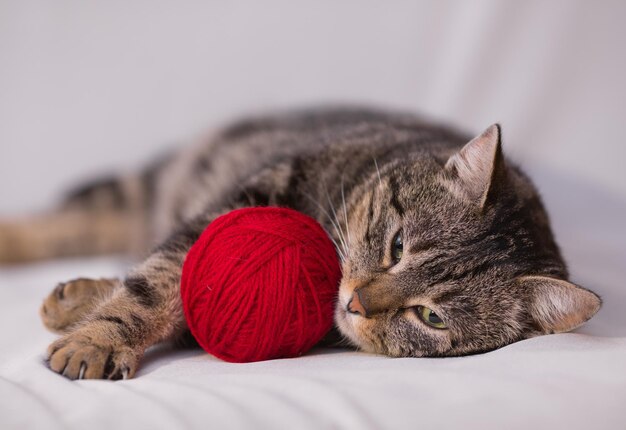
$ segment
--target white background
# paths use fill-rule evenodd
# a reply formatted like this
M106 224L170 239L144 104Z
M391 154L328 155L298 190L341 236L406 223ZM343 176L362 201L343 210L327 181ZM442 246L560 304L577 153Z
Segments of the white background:
M270 108L289 108L329 102L361 102L412 110L476 133L498 120L503 125L505 152L534 176L551 212L555 229L576 280L609 297L605 311L615 305L615 318L620 316L626 289L605 282L622 274L626 247L626 175L624 167L626 156L626 1L422 1L414 2L324 1L204 2L116 1L0 1L0 217L42 210L57 200L62 191L80 181L106 173L136 168L165 150L238 115ZM590 253L602 260L605 267L591 278L587 265ZM614 330L617 321L607 320L606 329Z
M626 3L618 1L387 1L274 1L252 2L224 1L13 1L1 0L0 13L0 213L30 210L48 205L62 189L82 178L108 171L135 167L164 148L233 117L266 108L299 106L323 102L360 101L414 110L476 132L499 120L504 126L506 151L529 169L539 164L625 197L626 179L622 166L626 153L626 89L625 80Z

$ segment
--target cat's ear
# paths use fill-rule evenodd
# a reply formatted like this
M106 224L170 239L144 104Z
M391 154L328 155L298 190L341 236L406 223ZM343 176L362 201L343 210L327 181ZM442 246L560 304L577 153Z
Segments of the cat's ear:
M545 276L525 276L517 279L523 283L524 287L529 289L531 301L530 310L533 318L545 333L554 333L570 331L581 325L592 317L601 308L601 299L592 292L567 281Z
M488 128L480 135L474 138L448 160L444 168L454 176L455 190L478 204L481 208L493 198L498 188L504 181L506 172L501 147L501 128L497 123Z

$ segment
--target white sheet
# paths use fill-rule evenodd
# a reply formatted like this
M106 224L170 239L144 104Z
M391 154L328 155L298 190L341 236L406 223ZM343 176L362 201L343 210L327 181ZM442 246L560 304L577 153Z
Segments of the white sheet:
M594 334L577 333L547 336L517 343L491 353L461 358L431 359L396 359L343 350L315 350L305 357L248 364L231 364L220 361L199 350L174 351L166 347L155 348L148 353L135 379L126 381L70 381L48 370L43 361L43 352L54 336L45 331L37 316L38 305L56 281L80 275L91 276L122 274L125 264L115 258L45 263L34 266L0 270L0 301L4 310L0 314L0 428L60 429L64 428L89 429L258 428L337 428L360 429L395 428L519 428L622 429L626 418L626 337L615 326L610 337L599 336L609 324L600 312L596 322L583 330ZM604 257L600 255L594 262L601 268Z

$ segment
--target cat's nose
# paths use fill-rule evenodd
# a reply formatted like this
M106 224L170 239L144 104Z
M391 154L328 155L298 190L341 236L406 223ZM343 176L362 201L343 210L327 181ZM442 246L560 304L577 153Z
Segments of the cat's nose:
M347 309L349 313L358 314L364 317L367 317L367 310L363 305L361 301L358 289L355 289L349 302L348 301Z

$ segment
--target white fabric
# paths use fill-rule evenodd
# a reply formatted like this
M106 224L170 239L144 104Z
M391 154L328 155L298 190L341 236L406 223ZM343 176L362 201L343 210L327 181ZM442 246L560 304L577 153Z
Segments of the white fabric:
M231 364L220 361L199 350L175 351L163 346L149 351L135 379L126 381L70 381L48 370L43 361L43 351L55 337L45 331L36 315L39 305L56 281L81 276L117 275L123 273L124 263L114 258L47 263L26 267L0 270L0 303L4 304L0 319L1 334L0 367L0 428L150 429L197 428L235 429L320 428L374 429L381 428L520 428L614 429L623 427L626 417L626 336L623 312L612 313L611 309L620 305L620 294L605 295L605 309L579 333L547 336L520 342L490 353L460 358L430 359L396 359L343 350L315 350L305 357L248 364ZM622 283L619 273L607 270L607 259L626 261L626 253L611 255L602 251L612 245L606 228L598 246L592 249L575 230L569 232L568 238L586 248L587 258L583 267L588 278L602 280L605 287L617 292Z

